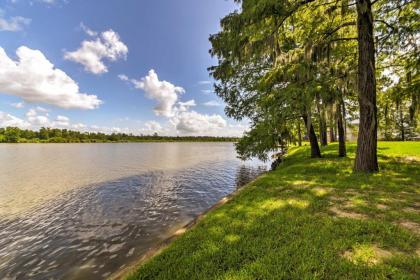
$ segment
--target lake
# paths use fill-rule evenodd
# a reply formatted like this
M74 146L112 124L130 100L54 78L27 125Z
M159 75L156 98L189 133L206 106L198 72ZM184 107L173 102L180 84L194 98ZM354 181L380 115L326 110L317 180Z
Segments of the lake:
M241 161L237 159L233 143L122 143L118 144L0 144L0 279L103 279L124 268L171 235L221 199L266 170L267 166L259 161Z

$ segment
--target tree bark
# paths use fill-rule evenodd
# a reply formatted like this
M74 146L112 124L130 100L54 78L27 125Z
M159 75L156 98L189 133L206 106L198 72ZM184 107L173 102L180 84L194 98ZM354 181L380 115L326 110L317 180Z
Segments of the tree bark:
M334 110L333 104L330 104L329 107L329 126L330 142L336 142L336 139L334 129L335 125Z
M376 94L375 59L375 48L374 43L372 5L371 0L356 0L357 14L358 46L358 87L359 113L359 129L356 156L354 170L360 172L372 173L378 171L377 152L377 117Z
M389 103L387 102L385 103L384 114L385 121L384 128L384 136L385 140L391 140L391 133L389 132L390 128L389 108Z
M405 141L404 121L402 107L401 103L401 99L399 98L397 98L396 104L398 115L399 113L399 121L400 137L401 141Z
M342 109L342 117L344 118L342 118L344 129L344 140L347 141L347 130L346 113L346 108L345 103L343 98L341 99Z
M311 149L311 157L314 158L321 158L321 154L317 139L312 123L310 119L307 115L303 115L302 117L304 121L306 128L307 128L307 132L310 143Z
M317 95L317 110L319 117L319 126L320 138L321 146L326 146L328 145L327 136L327 127L325 117L325 111L323 107L325 107L321 103L319 95Z
M337 121L338 135L339 145L339 149L338 153L339 157L345 157L346 155L345 133L343 122L342 105L343 104L338 104L337 109L337 113L336 111L337 117Z
M302 139L301 124L299 120L298 121L298 145L299 147L302 146Z

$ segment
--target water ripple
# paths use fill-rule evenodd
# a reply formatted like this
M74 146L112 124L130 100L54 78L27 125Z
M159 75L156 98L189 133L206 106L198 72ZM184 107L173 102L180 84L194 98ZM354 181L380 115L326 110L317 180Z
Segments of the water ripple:
M108 181L69 191L43 205L31 209L23 215L7 217L0 217L0 279L96 279L106 278L112 273L121 269L127 264L138 258L154 245L171 235L175 229L185 224L226 195L264 170L253 165L244 166L237 160L203 161L193 167L181 169L180 171L153 171Z

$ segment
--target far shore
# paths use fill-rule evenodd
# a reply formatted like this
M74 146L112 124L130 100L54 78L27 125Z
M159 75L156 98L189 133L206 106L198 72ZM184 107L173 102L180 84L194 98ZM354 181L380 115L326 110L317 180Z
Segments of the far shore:
M238 141L236 140L225 140L227 141L221 140L220 141L214 140L202 140L198 141L186 140L149 140L147 141L134 141L130 142L126 141L106 142L0 142L0 146L2 144L119 144L140 143L235 143Z

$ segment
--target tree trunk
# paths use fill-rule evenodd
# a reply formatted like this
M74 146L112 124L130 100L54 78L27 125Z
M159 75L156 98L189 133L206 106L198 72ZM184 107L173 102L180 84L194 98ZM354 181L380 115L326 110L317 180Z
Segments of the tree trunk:
M390 125L389 110L389 103L387 102L385 103L384 114L385 121L384 128L384 136L385 140L391 140L391 133L389 132L390 128L389 129Z
M329 107L329 126L330 142L336 142L336 139L334 130L335 124L334 111L333 104L330 104Z
M357 12L358 48L358 89L359 111L359 129L356 156L354 171L370 173L378 171L377 152L377 117L376 94L375 59L375 48L374 43L372 5L371 0L356 0Z
M346 108L345 103L343 98L341 99L342 111L342 118L344 129L344 141L348 140L347 139L347 130L346 113Z
M320 98L317 94L317 109L319 117L319 124L320 138L321 146L327 146L328 142L327 141L327 127L325 117L325 111L323 107L325 107L321 104L320 99Z
M339 157L345 157L346 155L345 133L343 122L342 105L340 104L338 104L337 109L337 121L338 133L339 147L339 151L338 153Z
M299 147L302 146L302 139L301 124L299 120L298 121L298 143Z
M399 98L397 98L396 107L397 105L397 111L399 115L399 123L400 135L401 141L405 141L404 121L402 107L401 103L401 99Z
M311 149L311 157L314 158L320 158L321 156L321 154L314 128L313 127L311 120L307 115L303 115L302 117L307 128L307 132L310 143Z

